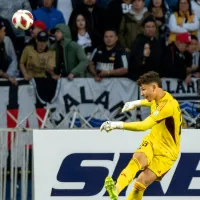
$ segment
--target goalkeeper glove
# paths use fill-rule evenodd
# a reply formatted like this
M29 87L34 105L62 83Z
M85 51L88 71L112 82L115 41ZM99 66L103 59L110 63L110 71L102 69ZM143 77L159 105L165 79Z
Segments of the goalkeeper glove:
M119 121L114 122L108 121L105 122L101 125L100 130L101 131L106 130L104 131L108 132L114 129L123 129L123 122Z
M134 109L141 106L141 100L134 100L136 101L126 102L122 109L122 112L126 112Z

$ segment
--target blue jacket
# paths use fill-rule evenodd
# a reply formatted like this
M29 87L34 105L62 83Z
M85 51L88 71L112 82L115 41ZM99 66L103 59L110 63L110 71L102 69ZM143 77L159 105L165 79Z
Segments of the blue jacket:
M45 7L40 7L42 8L39 8L33 11L34 22L36 20L40 20L44 22L47 28L47 32L48 31L53 28L58 24L65 23L65 22L62 12L61 12L58 10L52 7L53 8L49 9Z

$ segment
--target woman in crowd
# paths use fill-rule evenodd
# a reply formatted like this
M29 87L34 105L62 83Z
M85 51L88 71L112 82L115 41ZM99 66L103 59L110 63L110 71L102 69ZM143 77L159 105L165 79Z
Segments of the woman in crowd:
M170 35L169 38L169 43L175 41L176 35L179 33L183 33L187 32L193 35L196 35L197 37L197 32L199 28L199 21L197 16L193 13L191 8L191 4L190 0L179 0L178 2L177 11L173 14L171 16L169 22Z
M75 41L81 46L85 49L85 52L88 57L89 58L94 48L98 46L101 42L102 40L100 36L96 33L90 29L88 22L84 15L78 13L74 19L72 26L72 31L71 29L72 37L73 41Z

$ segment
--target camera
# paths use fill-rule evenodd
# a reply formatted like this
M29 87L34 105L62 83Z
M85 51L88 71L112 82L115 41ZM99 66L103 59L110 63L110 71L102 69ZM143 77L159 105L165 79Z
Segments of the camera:
M196 121L196 129L200 129L200 102L199 105L197 109L198 114L199 113L198 117ZM200 99L200 79L198 79L197 82L197 94Z

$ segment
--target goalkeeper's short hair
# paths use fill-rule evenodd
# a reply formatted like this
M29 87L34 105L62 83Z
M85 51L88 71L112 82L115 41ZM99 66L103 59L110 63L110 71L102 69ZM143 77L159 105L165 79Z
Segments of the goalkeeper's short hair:
M142 75L141 75L137 81L138 86L142 86L140 85L144 84L157 83L158 87L162 88L162 82L160 77L158 73L153 71L151 71L146 73Z

